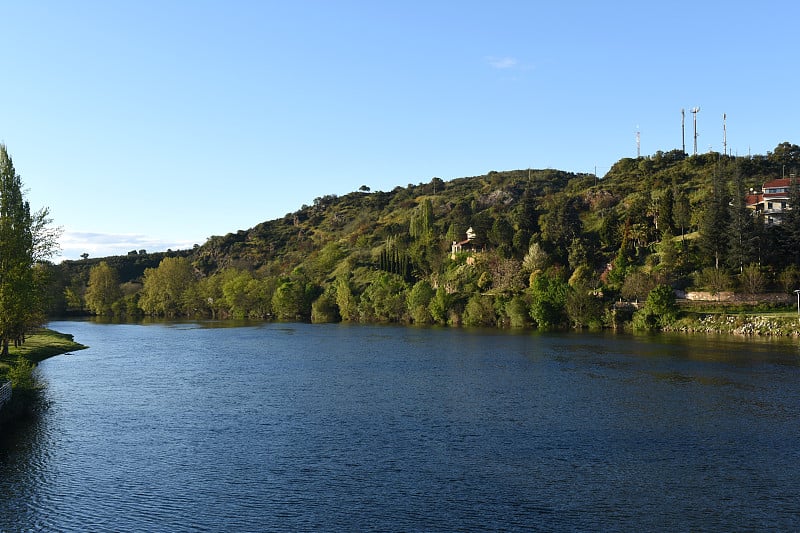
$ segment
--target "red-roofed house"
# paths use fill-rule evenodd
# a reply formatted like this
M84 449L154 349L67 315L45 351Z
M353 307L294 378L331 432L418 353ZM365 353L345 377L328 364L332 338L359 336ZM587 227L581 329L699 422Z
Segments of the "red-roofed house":
M781 178L764 183L762 189L762 193L756 193L746 196L747 207L753 209L763 217L766 225L775 225L780 224L784 212L790 208L789 203L789 192L791 185L789 178Z

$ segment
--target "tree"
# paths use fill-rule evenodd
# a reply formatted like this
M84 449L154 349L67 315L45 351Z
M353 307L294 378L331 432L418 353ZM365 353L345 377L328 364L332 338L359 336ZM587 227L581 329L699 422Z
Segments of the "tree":
M669 228L666 228L662 234L662 239L658 246L659 262L659 270L665 274L668 278L671 277L676 268L677 262L677 251L673 239L673 235Z
M766 285L766 277L760 267L756 264L749 264L743 268L739 276L742 288L746 294L752 298L757 294L763 292L764 288Z
M635 313L633 322L634 328L641 329L650 330L666 326L674 322L678 315L678 309L675 298L674 292L668 285L659 285L652 289L649 293L644 307Z
M695 273L695 280L698 285L707 289L713 296L717 296L722 292L731 287L731 278L724 270L712 267L707 267Z
M621 296L627 300L632 300L638 302L645 299L650 292L656 285L655 279L650 275L640 270L633 270L626 276L620 292Z
M517 295L511 298L505 305L505 313L508 317L510 327L515 328L519 328L526 327L529 323L529 305L522 296Z
M33 215L22 191L21 178L16 172L4 144L0 144L0 342L2 346L2 355L7 355L9 342L22 342L28 329L44 321L43 292L34 273L34 264L55 254L58 231L49 229L48 210L43 209Z
M712 194L706 199L700 231L700 246L706 256L713 262L714 268L719 269L724 262L728 248L727 241L727 229L730 218L728 209L729 199L718 175L714 175Z
M729 222L727 238L728 248L727 257L730 268L743 271L745 266L755 259L757 237L752 212L747 207L745 199L746 191L743 175L737 172L733 185L733 192L729 208Z
M599 324L602 311L602 301L594 293L591 287L585 281L581 280L569 289L566 296L565 309L574 327L581 328L594 322Z
M102 261L97 265L92 267L89 274L89 280L85 298L87 308L92 312L98 315L112 315L112 305L122 297L117 271L108 265L107 261Z
M343 277L338 277L334 283L336 304L337 304L341 318L345 322L352 322L357 321L359 316L358 311L358 304L356 299L353 295L349 285L347 279Z
M142 294L139 303L140 307L145 314L175 317L187 312L184 295L189 286L194 283L194 276L191 264L185 257L165 257L157 268L149 268L145 270Z
M405 322L408 315L408 310L406 301L407 285L401 276L384 272L380 272L362 294L359 304L359 310L362 318L367 321L390 322Z
M463 321L466 326L473 327L490 327L497 325L497 319L493 304L494 302L492 297L487 295L482 295L479 293L474 293L469 299L465 307L463 317Z
M325 291L311 304L311 319L312 323L327 323L338 322L340 318L336 304L336 291L333 285L329 285Z
M531 303L530 314L540 329L550 329L563 325L567 319L565 307L567 294L570 286L562 280L558 272L545 272L534 276L530 287Z
M444 286L439 285L434 296L429 303L428 309L434 322L440 324L446 324L448 319L448 315L454 299L447 291Z
M683 242L686 232L691 222L691 208L688 196L682 191L674 195L674 204L672 212L674 224L676 228L680 228L681 237Z
M786 256L796 265L800 265L800 186L797 179L793 178L790 182L788 201L790 208L785 214L781 225L784 233L785 231L785 248Z
M656 198L657 228L662 232L669 229L671 233L674 229L674 207L675 201L673 187L668 187Z
M407 303L409 313L414 323L421 324L427 324L433 321L428 307L435 294L435 291L427 280L421 280L414 284L408 294Z
M573 239L581 235L583 230L579 214L581 206L578 198L570 198L565 194L553 195L546 204L546 209L540 217L541 230L542 238L550 243L554 252L562 254L567 250Z

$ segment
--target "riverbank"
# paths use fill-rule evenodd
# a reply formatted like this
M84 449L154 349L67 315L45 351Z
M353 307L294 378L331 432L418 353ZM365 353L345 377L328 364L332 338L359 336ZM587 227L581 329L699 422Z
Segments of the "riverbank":
M28 337L22 346L14 347L9 347L9 357L0 358L0 382L5 381L9 373L20 357L33 366L50 357L87 348L88 347L74 341L73 336L44 328L40 328ZM0 408L0 428L24 415L29 413L34 409L39 398L39 390L34 380L34 387L15 388L10 402Z
M773 314L753 314L741 313L737 314L717 313L710 314L692 314L678 319L671 325L664 328L664 331L688 333L723 334L752 337L781 337L800 338L800 317L796 314L787 313Z

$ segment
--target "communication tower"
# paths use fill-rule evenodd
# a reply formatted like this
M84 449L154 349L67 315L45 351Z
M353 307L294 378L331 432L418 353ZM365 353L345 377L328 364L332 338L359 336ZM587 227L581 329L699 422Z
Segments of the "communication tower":
M723 154L727 156L727 148L726 129L726 113L723 113Z
M681 118L682 140L682 148L683 154L686 154L685 143L685 111L682 107L681 112Z
M697 114L701 108L695 106L691 111L693 115L694 138L694 155L697 155L697 140L698 136L697 129Z
M637 125L636 137L637 151L637 159L640 158L640 132Z

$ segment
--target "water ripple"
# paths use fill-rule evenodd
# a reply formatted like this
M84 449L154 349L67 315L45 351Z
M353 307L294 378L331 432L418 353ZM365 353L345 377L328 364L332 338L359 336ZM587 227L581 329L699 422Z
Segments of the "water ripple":
M13 439L0 439L0 531L357 531L798 529L796 477L800 474L800 394L798 365L779 364L781 353L760 351L746 364L746 354L695 358L685 354L693 345L621 338L481 334L452 330L289 325L266 325L232 328L138 326L63 322L54 326L93 347L75 356L51 359L42 365L51 406Z

